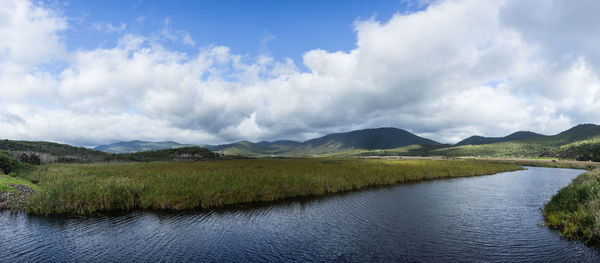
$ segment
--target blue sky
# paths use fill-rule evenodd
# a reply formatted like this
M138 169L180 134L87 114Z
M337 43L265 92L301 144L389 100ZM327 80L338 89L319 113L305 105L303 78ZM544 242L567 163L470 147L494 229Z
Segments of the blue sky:
M356 37L354 30L354 21L373 19L388 20L394 13L408 13L423 9L427 5L417 2L395 0L373 1L360 0L344 1L279 1L275 0L253 1L232 0L228 1L185 1L181 0L167 1L129 0L125 1L68 1L63 3L60 8L66 16L72 19L71 28L65 32L67 43L70 49L85 48L91 49L100 46L110 46L115 44L122 33L132 33L142 35L151 35L163 29L167 20L172 30L186 30L196 44L192 46L170 41L163 41L163 45L192 54L197 53L199 48L211 45L224 45L230 47L233 53L255 56L265 52L277 58L288 57L300 62L303 53L315 49L322 49L330 51L348 51L355 48ZM117 27L125 23L125 31L110 33L99 33L94 27L95 23L110 24Z
M472 135L503 136L522 129L552 135L581 123L597 123L600 117L600 18L594 10L600 10L600 1L530 0L272 1L144 1L0 0L0 128L0 139L43 140L88 146L131 140L172 140L184 143L215 144L246 140L253 141L289 139L301 141L330 133L377 127L397 127L445 143L453 143Z

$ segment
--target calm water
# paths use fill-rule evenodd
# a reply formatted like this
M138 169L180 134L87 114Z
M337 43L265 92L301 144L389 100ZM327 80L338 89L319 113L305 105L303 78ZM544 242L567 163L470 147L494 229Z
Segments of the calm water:
M48 218L0 213L0 261L11 262L53 261L60 262L85 262L160 261L164 262L199 261L215 262L246 261L270 262L277 261L347 261L362 262L385 261L434 262L438 261L503 262L523 261L528 262L600 262L600 250L576 242L561 239L557 233L539 225L543 220L540 209L557 190L565 186L582 171L565 169L529 168L529 170L487 176L442 180L368 190L316 199L291 201L264 206L201 212L167 213L141 212L91 218Z

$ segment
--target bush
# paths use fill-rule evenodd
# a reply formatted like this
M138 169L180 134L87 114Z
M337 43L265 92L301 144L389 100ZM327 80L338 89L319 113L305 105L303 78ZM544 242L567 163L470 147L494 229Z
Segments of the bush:
M15 159L11 156L10 155L0 151L0 169L3 173L8 174L16 172L23 169L27 168L28 167L24 164Z

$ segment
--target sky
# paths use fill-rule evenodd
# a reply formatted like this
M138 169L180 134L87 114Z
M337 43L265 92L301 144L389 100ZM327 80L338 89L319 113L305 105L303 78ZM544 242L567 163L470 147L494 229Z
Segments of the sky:
M86 146L131 140L172 140L184 143L215 144L246 140L253 141L289 139L301 141L330 133L377 127L397 127L440 142L453 143L472 135L502 136L521 129L552 135L581 123L598 123L600 116L600 30L600 1L516 0L274 1L153 1L139 0L117 1L54 1L0 0L0 139L43 140Z

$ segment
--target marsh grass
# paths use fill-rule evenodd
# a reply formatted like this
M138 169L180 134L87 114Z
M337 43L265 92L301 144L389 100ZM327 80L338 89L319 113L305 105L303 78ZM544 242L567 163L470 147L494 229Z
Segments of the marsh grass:
M582 174L577 177L566 187L560 190L557 194L553 196L550 202L545 205L544 210L547 225L558 230L561 236L574 239L578 239L588 243L598 243L600 240L600 168L590 172Z
M250 159L202 162L108 163L100 164L54 164L40 167L27 173L21 174L25 179L39 182L40 189L29 199L27 210L35 214L54 214L61 213L92 214L104 211L138 209L170 209L175 210L216 207L243 203L272 201L287 198L306 196L315 196L379 185L390 185L399 183L446 178L492 174L520 169L518 165L493 163L474 160L385 160L363 159Z

